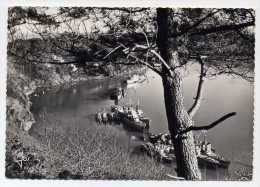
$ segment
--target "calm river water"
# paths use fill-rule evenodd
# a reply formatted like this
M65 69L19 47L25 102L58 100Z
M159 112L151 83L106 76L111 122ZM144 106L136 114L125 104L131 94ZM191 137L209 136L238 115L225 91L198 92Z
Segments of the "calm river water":
M228 171L224 170L213 171L202 171L203 177L209 179L233 179L237 170L252 169L253 139L253 84L241 79L223 75L210 80L206 80L203 100L200 109L194 117L195 124L200 125L205 125L230 112L237 112L237 115L225 121L220 125L209 131L203 135L210 141L217 152L232 161ZM33 103L33 113L38 114L43 111L46 111L48 120L65 121L64 125L73 124L83 128L87 125L97 125L94 121L94 116L95 112L110 108L110 106L115 103L110 98L112 89L120 86L122 80L118 79L109 79L105 80L93 80L84 82L68 89L61 89L57 92L49 92L42 96L35 99ZM147 80L140 84L127 88L126 97L119 101L119 104L129 103L134 105L139 103L142 110L145 112L146 116L152 118L150 131L153 133L168 133L165 111L162 85L160 77L153 72L147 71ZM184 85L185 107L189 108L193 102L196 92L199 75L196 64L186 77L184 81Z

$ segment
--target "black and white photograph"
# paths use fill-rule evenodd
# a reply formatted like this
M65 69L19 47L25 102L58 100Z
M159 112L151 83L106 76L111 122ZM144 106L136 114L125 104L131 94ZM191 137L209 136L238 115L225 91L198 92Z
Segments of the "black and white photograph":
M145 6L121 7L114 6L11 6L7 7L6 80L6 105L4 174L6 179L47 179L81 181L91 180L190 181L236 181L251 182L254 177L254 108L256 8L241 8L159 7Z

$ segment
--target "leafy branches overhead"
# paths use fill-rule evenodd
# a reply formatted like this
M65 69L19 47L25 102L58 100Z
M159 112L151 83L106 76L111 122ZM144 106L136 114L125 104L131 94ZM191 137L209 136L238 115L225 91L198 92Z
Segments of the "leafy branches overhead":
M91 8L79 7L62 7L60 8L59 9L59 14L64 16L67 17L76 18L80 18L84 16L86 16L88 11L92 9Z
M156 41L157 35L156 8L142 8L104 7L100 8L90 7L64 7L56 8L34 7L13 7L9 9L8 25L10 37L12 41L16 41L15 34L18 32L23 33L18 27L25 24L37 36L48 43L54 49L75 57L83 62L95 59L98 60L111 60L115 61L126 57L122 50L127 50L121 46L117 48L121 43L127 48L131 49L135 48L135 51L131 51L131 55L153 66L161 62L157 55L153 54L157 51ZM254 38L255 12L251 9L225 9L180 8L176 9L171 9L173 25L175 27L175 31L171 33L171 37L176 39L177 50L182 64L186 64L192 56L203 55L208 56L206 65L213 67L220 72L227 72L219 68L221 63L225 61L226 65L232 63L229 67L240 69L246 69L243 74L253 69L254 53ZM136 44L140 46L145 45L146 49L137 49ZM127 58L127 61L136 61L136 58ZM234 74L239 74L237 70ZM234 71L227 71L230 73Z
M210 58L212 53L215 56L220 56L225 57L225 55L229 56L247 56L253 59L254 57L254 33L253 28L255 24L255 15L254 10L250 9L184 9L179 13L187 16L182 16L183 24L180 24L176 33L173 33L173 37L177 37L179 42L179 46L182 46L182 49L184 49L190 53L198 53L208 55Z
M13 7L8 9L8 27L9 29L15 26L28 23L29 21L29 20L39 24L46 25L54 24L56 23L55 18L50 15L48 15L43 12L38 11L37 8L33 7ZM42 9L44 9L43 7Z
M181 15L178 23L183 22L179 26L179 31L176 33L174 33L174 36L180 36L184 34L193 35L198 35L214 33L219 32L233 31L239 29L243 29L247 27L255 25L255 14L254 10L250 9L182 9L178 10Z

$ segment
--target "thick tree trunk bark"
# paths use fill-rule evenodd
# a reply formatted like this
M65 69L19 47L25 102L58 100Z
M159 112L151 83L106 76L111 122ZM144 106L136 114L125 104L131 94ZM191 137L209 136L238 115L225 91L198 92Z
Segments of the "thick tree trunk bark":
M194 141L193 134L192 132L188 132L184 138L181 137L176 139L174 137L182 130L192 126L193 123L183 105L182 82L182 77L177 76L173 79L166 77L163 78L163 82L165 103L167 117L168 121L168 125L170 133L173 138L176 159L177 165L177 173L179 177L183 177L188 180L199 180L201 176L200 175L200 171L198 168L197 157L196 157Z
M200 180L201 176L195 151L195 146L194 142L193 133L191 132L186 133L185 137L175 138L176 135L181 131L193 125L193 122L184 107L184 103L182 83L183 76L182 75L182 68L179 67L180 65L178 57L176 39L167 37L177 28L172 18L171 9L165 8L158 8L157 13L158 33L157 42L161 56L173 70L169 71L164 65L163 68L163 73L162 80L164 89L164 93L166 112L168 123L168 127L174 143L175 153L177 165L177 174L179 177L183 177L188 180Z

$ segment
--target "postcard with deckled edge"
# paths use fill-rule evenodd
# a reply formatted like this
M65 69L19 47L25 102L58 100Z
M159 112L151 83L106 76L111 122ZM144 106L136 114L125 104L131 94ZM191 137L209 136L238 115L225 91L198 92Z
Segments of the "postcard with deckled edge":
M257 10L256 5L248 6L182 6L169 3L165 5L151 4L133 4L125 6L121 4L79 3L80 4L46 3L40 4L6 4L2 13L6 27L1 30L6 37L3 56L6 62L3 75L4 84L3 113L5 124L3 144L3 184L43 184L53 183L65 185L87 182L91 184L119 184L123 182L128 185L151 184L173 185L177 183L183 185L190 185L190 181L197 181L191 185L202 185L200 181L211 184L240 185L245 184L256 185L257 158L256 137L256 120L254 90L256 90L257 74L256 30Z

